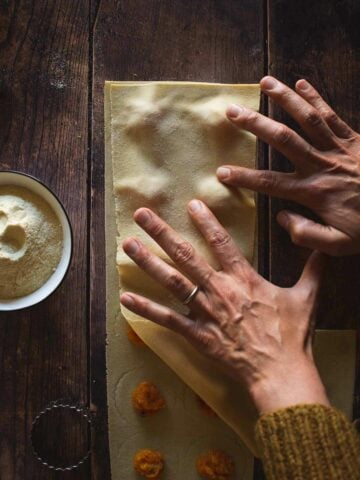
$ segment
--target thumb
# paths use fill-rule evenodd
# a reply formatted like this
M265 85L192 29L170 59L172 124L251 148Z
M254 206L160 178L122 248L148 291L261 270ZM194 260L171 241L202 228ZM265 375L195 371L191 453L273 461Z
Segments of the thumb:
M320 286L326 263L326 256L318 251L313 251L309 257L305 265L302 273L300 278L297 283L297 287L303 289L308 292L311 291L316 294Z
M314 250L318 250L332 256L339 256L351 253L351 238L347 235L334 227L317 223L299 214L289 211L284 210L278 213L277 218L278 223L289 233L294 244Z
M315 327L317 304L318 297L327 257L320 252L314 250L309 257L305 265L301 276L294 289L299 300L303 302L305 308L310 308L310 314L306 323L306 330L304 340L304 347L308 355L312 356L312 339Z

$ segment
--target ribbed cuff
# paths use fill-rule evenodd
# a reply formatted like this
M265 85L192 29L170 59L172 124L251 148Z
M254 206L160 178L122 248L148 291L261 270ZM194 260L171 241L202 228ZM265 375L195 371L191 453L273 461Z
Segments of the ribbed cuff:
M298 405L261 416L256 425L255 435L268 480L360 480L360 437L354 428L342 413L333 408L320 405Z

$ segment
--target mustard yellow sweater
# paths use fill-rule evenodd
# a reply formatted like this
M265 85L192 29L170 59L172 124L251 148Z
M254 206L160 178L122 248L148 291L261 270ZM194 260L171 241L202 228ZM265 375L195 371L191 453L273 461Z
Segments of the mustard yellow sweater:
M266 475L268 480L360 480L360 435L342 413L333 408L320 405L301 405L291 407L261 416L256 425L256 440L259 447Z

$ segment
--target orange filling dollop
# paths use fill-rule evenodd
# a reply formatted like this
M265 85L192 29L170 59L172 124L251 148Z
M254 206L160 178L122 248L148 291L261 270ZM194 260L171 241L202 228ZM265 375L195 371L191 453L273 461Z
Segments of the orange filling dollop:
M142 416L151 415L157 412L166 406L165 400L156 385L150 382L144 381L139 384L135 389L132 394L132 403L135 410Z
M204 477L211 480L228 480L234 471L234 463L231 457L224 452L216 449L212 449L206 453L199 456L196 462L196 467L199 474Z
M134 457L133 462L135 471L139 474L149 479L158 479L164 467L164 460L163 456L160 452L148 449L142 449L137 452Z

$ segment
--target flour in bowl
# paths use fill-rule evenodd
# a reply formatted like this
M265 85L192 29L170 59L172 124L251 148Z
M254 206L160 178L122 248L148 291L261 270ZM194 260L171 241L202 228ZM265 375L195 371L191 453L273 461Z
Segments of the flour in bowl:
M28 295L41 287L54 272L61 258L63 249L63 233L61 224L56 214L44 199L24 187L0 185L0 299L12 299Z

